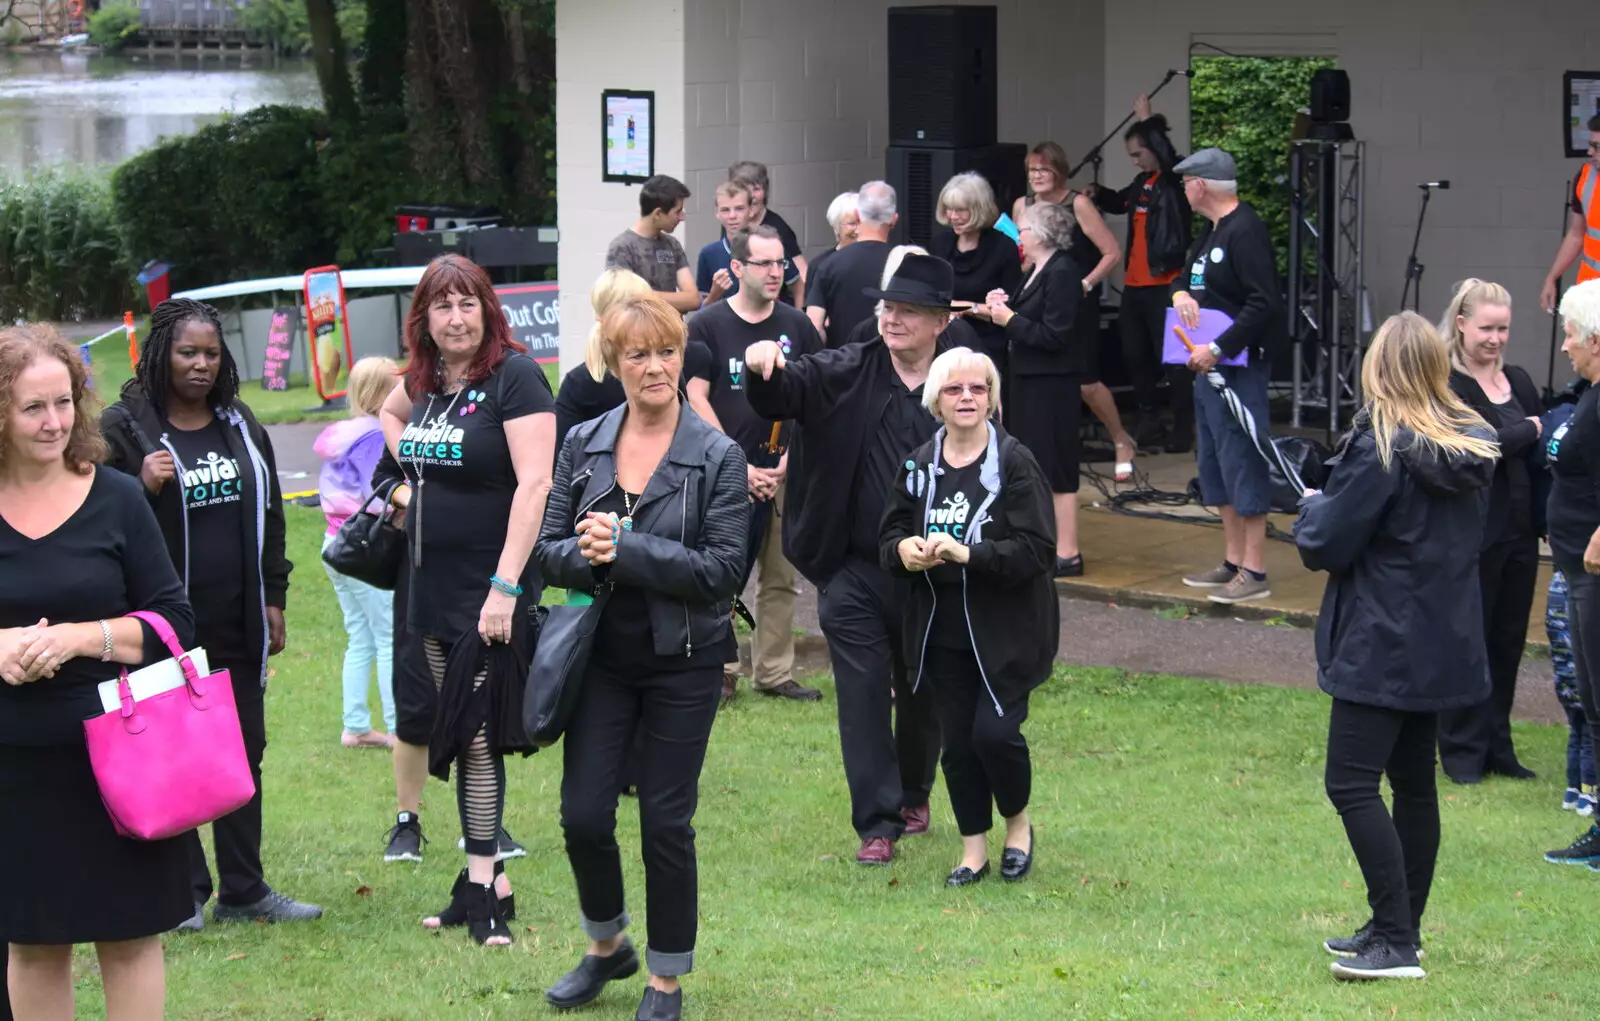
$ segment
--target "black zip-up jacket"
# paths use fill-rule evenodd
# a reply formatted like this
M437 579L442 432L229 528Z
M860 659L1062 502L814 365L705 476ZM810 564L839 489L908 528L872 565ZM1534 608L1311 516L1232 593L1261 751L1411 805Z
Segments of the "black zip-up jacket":
M1003 705L1014 701L1049 678L1059 643L1059 603L1052 576L1055 559L1055 521L1050 486L1030 451L996 426L991 426L989 443L979 475L988 497L968 523L969 560L962 570L964 609L980 671L996 713L1004 716ZM927 535L927 516L936 486L933 479L945 434L943 427L908 459L917 467L899 471L889 497L880 536L880 566L898 577L916 578L899 559L898 544L911 535ZM931 578L924 572L920 583L912 583L904 607L903 652L915 691L921 681L925 648L938 597Z
M731 605L743 582L750 509L745 455L736 442L707 425L685 402L668 453L652 475L632 513L633 528L621 537L615 562L595 569L580 553L574 529L587 511L616 485L615 446L627 405L571 429L562 447L534 556L546 584L590 593L606 581L644 589L657 656L686 656L731 636Z
M1324 492L1303 499L1294 536L1305 567L1329 573L1316 633L1319 684L1323 691L1342 700L1406 712L1432 712L1478 704L1490 695L1478 566L1486 506L1496 461L1478 456L1448 456L1401 431L1389 469L1383 469L1370 425L1361 416L1335 456Z
M1147 260L1151 274L1157 276L1183 268L1191 240L1192 211L1184 194L1181 176L1165 169L1156 177L1145 222L1145 235ZM1134 245L1134 221L1133 214L1150 174L1140 174L1121 192L1099 187L1091 194L1096 206L1107 214L1127 216L1124 266L1126 270Z
M246 638L249 648L261 648L262 682L265 686L268 640L266 607L285 608L289 576L294 566L286 555L286 535L281 493L271 439L244 403L236 400L231 407L214 410L224 428L230 455L240 464L246 507L255 513L243 515L244 529L241 538L246 589L260 592L259 613L245 613ZM145 456L163 448L173 454L181 477L183 463L166 439L161 417L135 379L123 385L120 400L106 409L101 418L101 430L111 449L106 464L138 479ZM181 483L174 479L153 496L144 490L160 525L168 551L187 591L190 553L187 540L187 513Z
M769 421L794 420L786 479L788 486L782 524L784 554L803 576L820 588L842 567L848 555L852 525L848 509L855 506L855 494L867 443L878 431L890 392L887 379L894 370L889 350L880 335L869 339L790 360L765 380L757 373L747 373L747 396L752 408ZM935 349L939 353L950 346L942 336Z
M1213 226L1208 220L1188 253L1188 270L1180 273L1171 286L1171 294L1186 290L1202 308L1221 310L1235 321L1216 341L1227 358L1249 349L1253 365L1262 364L1279 351L1287 339L1283 297L1276 265L1275 251L1268 228L1249 204L1243 203ZM1197 274L1203 269L1203 281L1197 281Z
M1497 464L1490 492L1484 539L1485 549L1504 538L1536 535L1544 517L1535 502L1537 488L1533 482L1534 475L1546 471L1538 442L1541 433L1534 423L1524 418L1504 428L1497 427L1498 411L1480 385L1470 374L1453 369L1450 376L1451 389L1495 429L1502 456ZM1528 373L1518 366L1506 365L1504 371L1514 396L1524 415L1539 415L1544 410L1534 383ZM1515 520L1512 515L1513 487L1521 488L1528 503L1526 520Z

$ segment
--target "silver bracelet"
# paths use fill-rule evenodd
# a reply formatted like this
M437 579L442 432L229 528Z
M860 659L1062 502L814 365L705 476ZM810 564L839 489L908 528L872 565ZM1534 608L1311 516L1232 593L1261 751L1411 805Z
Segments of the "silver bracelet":
M103 640L103 644L101 662L111 662L114 654L114 642L111 630L106 620L98 620Z

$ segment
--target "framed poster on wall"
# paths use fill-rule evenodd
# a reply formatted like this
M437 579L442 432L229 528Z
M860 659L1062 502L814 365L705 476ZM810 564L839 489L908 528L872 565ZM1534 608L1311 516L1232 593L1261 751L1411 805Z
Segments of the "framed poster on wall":
M654 92L606 89L602 93L602 134L603 182L642 183L654 174Z
M1563 128L1567 158L1582 158L1588 155L1589 134L1588 125L1591 119L1600 114L1600 71L1567 71L1564 76L1564 90Z

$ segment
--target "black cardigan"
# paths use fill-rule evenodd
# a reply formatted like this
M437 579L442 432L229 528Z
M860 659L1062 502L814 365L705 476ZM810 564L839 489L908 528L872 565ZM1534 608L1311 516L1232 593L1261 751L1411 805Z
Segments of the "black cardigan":
M1011 298L1010 306L1014 314L1004 327L1010 346L1009 368L1013 375L1033 376L1077 374L1083 370L1084 356L1074 345L1074 324L1080 302L1084 300L1081 274L1066 250L1058 250Z
M1059 604L1051 572L1055 562L1055 524L1051 488L1027 447L994 426L980 475L993 498L968 525L979 537L963 570L965 610L973 632L975 656L997 712L1049 678L1059 643ZM909 535L927 535L927 508L945 434L942 427L933 439L921 446L898 472L888 500L880 534L880 562L884 569L899 577L916 577L901 562L897 545ZM923 572L922 583L911 585L903 610L903 651L915 692L921 679L927 635L934 613L936 597L931 578Z
M1534 504L1539 487L1533 485L1532 473L1544 470L1541 462L1536 462L1539 431L1531 421L1519 421L1505 428L1498 428L1497 406L1492 403L1479 383L1468 373L1452 370L1449 385L1461 399L1481 415L1496 432L1502 456L1497 464L1490 493L1488 514L1484 531L1484 549L1503 539L1517 535L1530 536L1536 534L1537 520L1542 517ZM1504 371L1514 397L1526 416L1539 414L1542 410L1537 389L1526 371L1517 366L1505 365ZM1512 518L1512 488L1514 484L1524 487L1529 518L1519 521Z

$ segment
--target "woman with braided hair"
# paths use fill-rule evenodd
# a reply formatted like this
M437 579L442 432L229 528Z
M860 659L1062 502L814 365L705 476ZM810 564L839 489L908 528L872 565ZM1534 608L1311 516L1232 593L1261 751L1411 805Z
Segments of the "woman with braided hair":
M181 297L157 304L133 380L124 385L119 401L105 411L100 425L111 450L106 464L141 480L178 574L196 608L195 635L212 668L229 670L257 794L247 805L213 824L218 880L215 921L294 921L320 918L321 909L273 891L263 879L261 765L266 743L264 704L267 657L283 651L286 639L283 613L291 564L286 557L282 503L271 440L240 397L238 368L222 339L220 319L214 307ZM214 889L198 833L189 834L195 913L180 929L203 928L203 907Z

